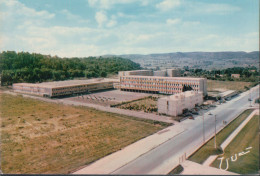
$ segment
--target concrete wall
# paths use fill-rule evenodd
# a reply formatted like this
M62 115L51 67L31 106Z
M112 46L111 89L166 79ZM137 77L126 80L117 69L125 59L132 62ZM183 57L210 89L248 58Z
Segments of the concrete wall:
M189 110L195 107L196 103L197 105L201 105L203 102L203 97L202 92L186 91L188 92L185 92L173 95L168 97L160 98L157 103L158 109L158 113L165 114L173 116L176 116L182 114L184 109L189 109Z
M44 87L44 85L34 84L27 83L13 84L13 88L14 92L24 93L29 94L41 96L54 97L60 96L69 95L76 93L84 93L90 91L94 91L113 88L113 82L109 81L108 82L88 83L80 85L68 85L56 87Z
M121 90L138 91L150 91L167 94L172 94L181 93L184 86L188 86L192 87L194 91L199 91L203 92L204 96L208 93L206 89L204 89L206 82L207 84L206 79L202 78L198 78L170 77L165 77L145 76L122 76L124 77L120 77L120 86Z
M40 87L36 86L33 84L26 84L20 83L22 84L16 83L18 84L13 84L13 88L14 92L30 94L35 95L41 96L48 95L46 96L51 96L52 92L52 89L50 88Z
M179 69L167 69L167 76L170 77L180 77L181 76L180 71Z
M166 70L162 70L164 71L155 71L153 72L153 76L159 76L164 77L168 74L166 74Z

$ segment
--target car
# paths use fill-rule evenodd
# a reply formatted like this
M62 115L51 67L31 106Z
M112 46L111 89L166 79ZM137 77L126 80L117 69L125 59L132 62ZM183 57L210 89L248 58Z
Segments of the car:
M193 116L189 116L188 118L194 120L194 117Z
M212 115L211 111L208 115Z
M198 112L194 111L192 111L192 114L197 115L198 115Z

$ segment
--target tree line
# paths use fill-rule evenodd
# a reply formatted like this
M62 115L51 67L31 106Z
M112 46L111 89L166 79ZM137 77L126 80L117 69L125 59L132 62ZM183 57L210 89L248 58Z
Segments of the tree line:
M117 57L88 57L80 58L76 57L70 58L62 58L55 56L45 55L33 53L23 52L5 51L0 54L0 65L1 81L1 85L10 85L14 83L26 82L33 83L48 81L53 81L66 80L70 79L83 77L90 78L107 77L107 75L111 75L116 74L120 71L131 70L136 70L141 69L140 65L128 59Z
M258 68L254 66L249 66L251 67L236 67L224 69L205 70L201 69L190 69L187 67L184 68L183 73L184 76L189 76L204 77L208 79L214 80L227 81L237 81L254 82L258 82L259 80L259 72ZM238 74L241 76L238 78L232 77L232 74Z

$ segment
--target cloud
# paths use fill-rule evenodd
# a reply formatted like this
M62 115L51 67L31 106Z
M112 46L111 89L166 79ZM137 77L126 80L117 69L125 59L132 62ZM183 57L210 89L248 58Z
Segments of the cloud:
M95 18L97 22L99 27L102 27L105 22L107 22L107 20L108 20L106 15L105 12L101 11L97 12L96 13Z
M125 4L134 3L138 0L88 0L88 5L89 3L90 7L93 7L101 9L109 9L113 7L114 5L119 4Z
M0 28L0 51L12 50L33 52L56 55L63 57L72 57L76 56L80 57L101 55L108 54L131 54L136 53L145 54L152 53L196 51L207 51L242 50L247 51L258 50L258 45L259 33L255 27L249 26L250 32L240 30L240 27L235 29L239 32L233 33L225 33L225 30L218 32L221 26L213 25L203 22L198 21L198 19L187 21L184 16L179 16L168 14L162 17L158 21L141 19L140 15L132 16L115 11L114 15L110 10L98 9L95 15L93 24L89 25L70 25L72 24L62 26L61 24L55 23L56 14L48 12L47 10L37 10L28 7L18 1L13 0L11 1L0 1L0 6L5 8L0 11L4 26ZM67 19L80 21L85 19L69 12L65 9L57 13L65 15ZM220 6L207 6L212 8L206 13L223 13L219 10ZM100 1L93 1L94 4ZM205 8L208 4L203 4ZM95 25L95 20L99 26Z
M181 22L181 19L177 18L178 19L168 19L167 18L166 23L170 25L174 25Z
M21 18L24 18L22 17L37 19L37 18L46 19L51 19L55 17L55 14L48 12L44 10L40 11L37 11L31 8L26 7L25 5L16 0L8 1L10 0L1 0L0 5L1 3L1 8L2 14L6 15L7 9L14 14L11 15ZM9 15L12 13L8 13Z
M116 25L117 23L117 21L112 19L113 20L111 20L108 22L107 27L112 27Z
M161 2L157 4L156 3L156 8L157 8L162 11L167 11L179 6L180 6L181 3L180 0L165 0Z
M65 15L68 20L79 23L88 23L89 21L85 19L84 19L80 16L73 14L69 11L66 9L64 9L60 11L63 15Z
M210 3L194 2L195 3L191 3L187 4L188 8L192 13L205 14L218 14L223 15L240 11L241 9L238 7L232 5L221 3L216 4L212 3L212 4Z

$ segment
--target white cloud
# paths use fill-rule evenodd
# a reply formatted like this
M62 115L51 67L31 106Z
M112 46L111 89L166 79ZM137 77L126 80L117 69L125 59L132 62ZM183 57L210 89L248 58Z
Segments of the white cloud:
M138 53L143 54L163 52L192 51L205 51L242 50L247 51L258 50L258 43L259 35L258 31L246 34L245 32L232 34L214 33L216 26L207 26L207 24L196 21L187 21L181 17L183 19L169 17L159 22L150 22L144 21L140 22L135 18L136 21L126 21L122 26L118 18L129 17L122 13L118 13L114 16L107 11L107 14L103 9L99 9L96 15L96 21L100 27L74 27L70 27L55 25L50 25L49 21L56 16L48 11L40 11L27 7L18 1L12 1L0 1L0 6L5 8L0 12L3 19L4 28L0 28L0 51L10 50L34 52L45 54L57 55L63 57L70 57L77 56L79 57L109 54L129 54ZM70 13L66 9L61 12L69 19L84 20L78 16ZM96 1L91 2L96 4ZM19 14L14 13L19 11ZM25 13L32 13L30 15Z
M180 0L165 0L161 2L157 4L156 3L156 8L157 8L162 11L167 11L179 6L180 6L181 3Z
M181 21L182 20L178 18L176 19L168 19L167 18L166 23L170 25L174 25L180 23Z
M216 4L207 3L195 2L193 3L191 3L187 4L188 8L189 9L191 13L208 14L218 14L223 15L240 11L241 9L238 7L232 5L220 3Z
M89 21L85 19L84 19L81 17L77 15L73 14L66 9L62 9L64 10L61 10L61 13L66 16L67 19L73 21L75 21L79 23L88 23Z
M8 14L10 15L11 14L20 18L24 17L29 18L33 18L50 19L54 17L56 15L43 10L41 11L37 11L31 8L26 7L25 5L16 0L11 0L13 1L7 0L2 0L0 1L2 14L6 15L7 13L7 9L9 10ZM4 15L3 18L5 17ZM10 13L11 12L13 13Z
M111 20L108 22L107 27L112 27L116 25L117 23L117 21L112 19L113 20Z
M119 4L127 4L136 2L138 0L88 0L88 4L92 7L103 9L109 9L113 7L114 5Z
M107 22L107 20L108 20L106 15L105 12L101 11L97 12L96 13L95 18L97 22L99 27L102 27L105 22Z

